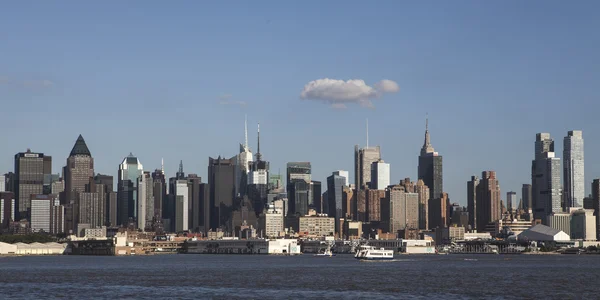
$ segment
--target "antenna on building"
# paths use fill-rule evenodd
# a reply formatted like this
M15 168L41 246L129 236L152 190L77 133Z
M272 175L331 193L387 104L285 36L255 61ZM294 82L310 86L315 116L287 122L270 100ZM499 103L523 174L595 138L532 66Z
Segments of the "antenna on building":
M261 160L260 147L260 123L258 123L257 130L257 150L256 155L257 161L259 161Z
M164 176L164 158L161 158L161 172Z
M368 121L368 117L366 120L366 148L370 147L369 146L369 134Z
M244 144L246 149L245 150L249 149L248 148L248 137L247 120L247 115L245 115L245 144Z

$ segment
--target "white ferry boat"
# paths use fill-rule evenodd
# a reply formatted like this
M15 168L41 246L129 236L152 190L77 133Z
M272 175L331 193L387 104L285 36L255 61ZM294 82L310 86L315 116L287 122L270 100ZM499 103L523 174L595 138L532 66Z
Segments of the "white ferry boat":
M321 253L316 254L313 256L320 257L332 257L336 255L332 252L331 247L327 247L323 253Z
M386 250L383 248L377 249L373 246L363 245L358 250L355 255L355 259L370 260L390 260L394 258L393 250Z

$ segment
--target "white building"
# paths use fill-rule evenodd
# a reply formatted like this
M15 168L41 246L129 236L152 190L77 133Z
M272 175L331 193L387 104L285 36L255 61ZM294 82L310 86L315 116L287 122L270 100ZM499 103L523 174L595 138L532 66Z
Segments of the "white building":
M4 175L0 175L0 192L5 192L6 188L5 190L5 177Z
M54 200L51 196L47 195L35 195L31 200L31 205L30 207L31 211L30 224L32 232L41 232L50 233L51 217L52 208L54 205Z
M573 212L571 216L570 229L571 234L570 235L572 239L580 239L586 241L596 241L596 220L593 209L581 209Z
M301 254L300 250L300 245L298 245L298 241L295 239L279 239L275 240L268 240L268 254L286 254L290 255L297 254Z
M390 184L390 165L382 160L380 159L377 161L372 163L371 168L371 189L381 190L385 190Z
M570 236L564 232L560 230L553 228L540 224L539 224L529 229L524 231L516 237L521 241L536 241L534 242L543 241L570 241Z
M567 136L564 138L563 153L563 170L564 180L563 191L565 198L565 203L567 207L583 207L583 199L585 196L584 160L584 142L581 130L576 130L574 131L569 131Z
M338 170L333 172L333 175L337 175L345 178L345 181L344 186L348 186L349 184L348 179L349 181L349 172L347 171L342 170Z
M268 238L279 237L284 230L284 221L283 208L277 209L274 205L270 205L263 215L261 219L261 229L264 236Z
M571 232L570 228L571 224L571 214L569 213L564 212L560 212L558 213L554 213L548 216L547 219L547 223L549 227L565 232L569 236Z
M137 206L138 216L137 220L139 229L143 230L148 227L150 227L154 216L154 207L153 184L153 180L151 176L150 172L145 172L139 176L137 184L138 188L137 199Z
M188 207L189 203L188 194L188 184L186 180L176 180L174 194L176 198L176 207L175 224L175 228L177 232L184 231L188 231L188 221L189 211Z

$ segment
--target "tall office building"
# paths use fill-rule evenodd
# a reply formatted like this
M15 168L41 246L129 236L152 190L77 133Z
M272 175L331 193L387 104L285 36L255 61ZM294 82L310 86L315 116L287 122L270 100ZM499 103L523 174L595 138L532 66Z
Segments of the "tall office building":
M293 214L299 214L300 216L304 216L308 214L308 208L310 200L311 166L310 162L289 162L287 165L287 187L289 203L288 206L288 215ZM327 202L323 204L329 204Z
M357 199L354 196L354 190L347 186L343 186L343 190L342 192L343 196L342 203L342 212L345 219L350 220L354 220L353 209L354 205L354 201Z
M175 232L187 231L189 222L189 209L188 211L189 200L188 182L184 179L176 180L174 187L173 194L175 197Z
M82 192L84 193L79 193L77 206L78 208L78 212L75 223L75 228L77 228L77 234L79 235L81 231L82 226L89 228L96 228L104 225L104 221L105 217L102 213L104 205L103 199L101 199L100 194L95 192Z
M117 207L116 194L114 191L114 187L113 176L109 175L97 174L94 176L95 192L99 193L102 200L105 206L103 211L104 219L104 224L107 226L116 226L117 224L116 220L117 216Z
M592 192L593 206L594 214L596 217L596 226L597 240L600 240L600 179L594 179L592 183Z
M381 206L381 220L387 225L388 233L396 233L400 230L407 229L417 229L419 226L419 214L418 209L419 203L418 194L409 192L407 192L403 186L398 185L386 188L386 197Z
M5 175L0 175L0 192L5 192L6 190L6 179Z
M30 224L32 232L42 232L47 234L51 233L52 215L54 211L54 206L60 205L60 201L53 195L37 194L39 195L32 195L31 200L31 208L30 206L31 214L31 219Z
M253 154L249 147L248 140L247 121L245 118L244 129L245 135L245 139L244 144L239 144L239 153L235 156L230 159L234 165L235 171L235 197L241 197L247 194L247 189L249 182L248 177L250 169L250 165L253 160Z
M118 211L118 221L120 225L128 223L130 219L135 221L138 217L138 206L137 202L138 184L138 179L143 173L143 166L137 158L131 153L126 157L124 158L118 169L118 189L117 193Z
M509 213L513 213L516 212L517 208L517 196L516 192L512 191L508 192L507 191L507 196L506 200L507 204L506 206Z
M44 153L33 153L28 148L26 152L17 153L14 158L15 166L15 199L18 206L18 219L29 218L30 198L34 194L43 194L44 172Z
M368 188L372 177L371 173L372 163L380 160L381 158L380 146L369 147L368 144L365 148L360 148L356 144L354 153L355 159L355 187L360 190L363 189Z
M335 231L338 236L340 236L342 232L342 229L340 225L340 221L344 219L343 206L343 190L345 181L344 177L337 175L332 175L327 178L327 186L328 198L327 203L328 203L326 211L329 217L333 217L335 220Z
M64 198L60 200L65 206L65 232L77 231L77 223L79 219L79 213L81 210L79 200L79 194L86 192L86 188L94 176L94 160L85 141L81 135L79 135L67 159L66 165L63 169L63 173L65 184Z
M385 201L386 194L385 190L374 190L368 189L366 190L359 191L359 193L364 193L365 211L365 216L366 220L362 222L378 222L382 221L381 216L381 209L382 201Z
M522 200L521 198L523 208L526 212L530 210L533 210L532 201L532 185L530 184L523 184L522 187Z
M477 224L478 226L477 218L477 214L478 210L477 205L477 191L479 183L479 178L476 176L471 176L471 180L467 182L467 203L469 218L469 224L472 230L477 230Z
M188 229L194 232L198 232L200 228L200 222L201 216L204 210L202 199L203 196L201 192L201 177L196 174L189 174L187 178L188 184Z
M501 194L499 182L496 176L496 171L482 171L482 177L477 186L476 208L475 215L476 213L477 222L476 229L482 231L490 223L494 222L501 219Z
M59 174L52 174L52 157L48 155L44 155L43 160L43 171L44 175L43 184L43 190L44 194L50 194L51 192L51 187L52 183L58 180L60 176Z
M442 197L434 198L430 198L428 205L429 219L429 229L438 228L444 228L448 226L449 222L448 209L449 205L449 201L448 194L444 192L440 196Z
M157 221L161 221L164 218L163 213L163 205L166 200L167 196L167 187L166 180L163 168L155 170L152 174L153 184L153 196L155 201L154 206L155 211L154 213L154 217Z
M211 209L209 224L211 229L216 230L219 228L227 227L232 215L235 195L235 183L236 179L234 162L230 159L224 159L219 156L217 159L211 158L209 156L208 173L208 180L210 187L210 198L209 202ZM229 231L233 230L229 227Z
M390 184L390 165L382 160L380 159L377 161L372 163L371 168L371 175L370 188L378 190L385 190Z
M561 166L560 159L555 157L554 148L554 142L551 138L549 133L539 133L536 135L535 150L535 158L532 162L532 201L534 208L534 218L547 222L547 216L553 213L558 213L562 211L561 203L562 195L560 170Z
M341 170L337 170L332 173L333 175L337 175L345 178L346 179L344 185L345 186L349 186L349 172L347 171Z
M435 151L430 141L430 135L428 129L428 119L426 123L425 140L420 153L418 167L418 179L422 179L427 187L430 189L430 199L439 198L443 192L443 179L442 156Z
M260 152L260 124L258 124L257 135L257 145L256 160L251 162L250 163L250 169L248 175L248 195L253 204L256 216L259 216L267 206L268 185L269 171L269 162L262 160L262 155Z
M138 229L145 230L151 230L155 212L154 207L154 197L153 180L151 176L150 172L144 172L137 178L137 185L138 189L137 194L137 225Z
M584 160L584 141L582 135L582 131L577 130L575 131L569 131L567 136L564 138L563 157L563 173L564 177L563 192L565 200L565 208L575 207L579 208L583 207L583 199L585 196Z
M311 202L312 202L312 205L308 205L315 209L317 213L323 213L324 201L324 199L322 199L322 185L320 181L316 181L312 180L310 184L311 192L313 198Z
M428 204L430 197L430 192L429 188L425 185L423 180L419 179L415 187L414 191L418 194L419 202L419 229L424 230L429 230L429 225L428 220L429 222Z

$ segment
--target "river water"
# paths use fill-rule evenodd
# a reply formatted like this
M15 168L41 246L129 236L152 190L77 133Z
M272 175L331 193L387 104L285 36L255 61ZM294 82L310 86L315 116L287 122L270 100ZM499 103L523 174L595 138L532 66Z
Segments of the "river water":
M61 298L150 299L166 298L189 299L288 299L311 298L371 299L600 299L600 255L466 255L396 256L396 260L383 262L363 262L355 260L350 254L329 258L304 255L292 257L253 255L157 255L123 257L87 256L0 257L0 298L46 299Z

